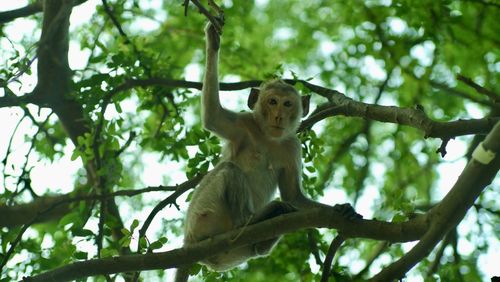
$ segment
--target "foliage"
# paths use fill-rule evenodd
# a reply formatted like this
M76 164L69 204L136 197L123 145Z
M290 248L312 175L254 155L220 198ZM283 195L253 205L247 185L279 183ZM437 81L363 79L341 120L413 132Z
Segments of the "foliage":
M73 138L57 107L23 102L13 105L0 103L0 114L18 113L19 130L14 130L15 124L1 126L6 149L1 152L3 170L0 206L14 206L69 191L31 183L31 171L44 164L78 162L82 168L73 177L71 196L105 195L155 185L174 185L208 171L220 159L222 142L200 126L199 90L166 82L141 85L138 81L159 78L184 82L202 80L198 74L204 63L203 27L207 19L190 4L187 17L179 1L110 0L111 15L100 1L90 1L74 7L69 36L71 42L70 65L74 65L69 91L58 102L74 101L82 110L81 117L87 126L77 138ZM427 0L417 1L395 0L345 1L323 0L299 1L226 1L221 1L226 17L221 47L220 74L223 81L263 80L273 74L305 80L344 93L347 97L361 102L421 109L433 120L447 121L500 115L498 101L477 91L458 77L469 78L493 93L500 93L500 50L498 14L500 7L492 1ZM362 118L336 115L325 119L300 134L303 145L304 169L304 188L311 197L332 205L344 201L351 202L365 217L400 222L419 212L427 212L452 185L438 168L451 162L463 165L469 155L465 145L474 147L479 137L461 136L449 142L464 147L453 151L444 159L437 152L443 140L429 138L416 128ZM179 246L180 225L177 207L186 208L185 197L169 202L146 237L138 239L150 210L173 192L165 191L145 193L131 197L116 197L117 213L112 212L113 203L97 198L65 203L59 216L19 222L30 225L17 246L0 278L16 280L53 269L75 261L119 255L137 251L145 253ZM427 274L437 250L409 273L410 277L427 276L431 281L452 280L461 276L465 282L489 276L476 258L498 249L498 176L489 191L482 195L465 220L475 228L458 227L457 236L442 255L438 270ZM270 256L253 260L242 266L222 274L210 272L205 268L196 268L199 278L208 281L316 281L321 277L322 261L315 261L312 251L316 247L319 258L324 259L333 232L323 230L315 233L312 245L307 231L300 231L286 235ZM1 38L0 99L29 94L38 74L32 63L37 57L42 18L42 12L0 25ZM334 261L334 281L345 281L356 275L370 259L378 246L369 240L357 239L346 243ZM369 277L408 251L408 246L392 245L373 264L363 278ZM0 260L5 256L20 231L20 226L2 226ZM223 95L223 104L236 111L244 110L245 91L232 91ZM164 167L160 179L150 180L157 165L150 164L151 158L161 164L172 164L181 169L181 174ZM312 94L313 110L328 100L299 84L303 94ZM75 23L78 12L95 9L87 21ZM161 279L165 272L146 273L148 279ZM456 248L457 242L471 244L473 251ZM47 178L56 178L65 171L55 171ZM33 32L25 27L22 20L36 27ZM124 32L120 34L112 16ZM95 165L95 176L88 164ZM19 28L24 36L15 35Z

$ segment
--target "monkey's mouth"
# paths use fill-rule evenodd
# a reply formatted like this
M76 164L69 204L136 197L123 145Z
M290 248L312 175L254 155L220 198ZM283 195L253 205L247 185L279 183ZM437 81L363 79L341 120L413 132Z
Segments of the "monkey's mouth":
M274 129L279 130L284 130L284 128L279 126L270 126Z

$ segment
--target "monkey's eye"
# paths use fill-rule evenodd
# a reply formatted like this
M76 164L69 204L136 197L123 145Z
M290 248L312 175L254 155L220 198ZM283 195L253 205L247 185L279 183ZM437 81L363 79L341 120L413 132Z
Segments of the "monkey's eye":
M292 102L290 101L285 101L284 104L285 107L291 107L292 106Z
M271 105L276 105L277 103L276 99L270 98L272 99L269 99L268 103Z

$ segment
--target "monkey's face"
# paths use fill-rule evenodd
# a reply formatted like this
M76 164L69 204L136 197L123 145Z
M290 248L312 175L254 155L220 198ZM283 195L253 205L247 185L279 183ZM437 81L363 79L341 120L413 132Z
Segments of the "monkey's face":
M254 114L260 127L266 135L272 139L282 139L294 134L298 126L302 112L302 108L301 101L296 93L291 93L275 89L269 89L260 94L257 105L254 110Z

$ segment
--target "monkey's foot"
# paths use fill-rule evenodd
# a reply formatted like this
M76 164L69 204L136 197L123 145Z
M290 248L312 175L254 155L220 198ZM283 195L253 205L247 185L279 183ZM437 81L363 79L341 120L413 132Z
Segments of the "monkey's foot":
M358 214L354 209L349 203L344 203L346 204L337 204L333 207L335 211L339 213L344 217L349 220L363 219L362 215Z

